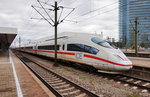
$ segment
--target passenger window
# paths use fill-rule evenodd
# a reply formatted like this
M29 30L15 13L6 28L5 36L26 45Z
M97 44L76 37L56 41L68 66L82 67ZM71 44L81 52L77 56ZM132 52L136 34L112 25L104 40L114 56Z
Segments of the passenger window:
M96 54L100 51L97 49L86 45L80 44L68 44L67 46L67 50L70 51L75 51L84 52L92 54Z
M80 44L80 47L83 52L84 52L85 48L86 47L82 44Z
M33 49L33 47L24 47L27 49Z
M67 50L70 51L82 51L80 47L80 44L68 44L67 46Z
M75 47L77 51L84 51L84 47L80 44L75 44ZM82 47L83 47L83 48L82 49Z
M85 46L85 52L89 52L88 53L90 52L90 47L89 46Z
M49 50L55 50L55 46L53 45L46 45L44 46L38 46L38 49ZM57 50L59 50L59 45L57 45Z
M96 54L100 51L98 49L92 48L90 49L90 53L95 54Z

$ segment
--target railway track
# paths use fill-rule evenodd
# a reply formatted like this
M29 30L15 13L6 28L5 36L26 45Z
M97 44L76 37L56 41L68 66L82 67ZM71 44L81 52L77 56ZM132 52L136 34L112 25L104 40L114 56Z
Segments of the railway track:
M120 74L110 74L98 72L91 72L90 70L90 73L94 73L92 74L102 76L105 78L109 78L108 79L112 80L112 79L116 81L120 81L122 83L129 84L131 86L136 86L140 89L145 89L149 91L150 91L150 80L146 79L141 76L136 76L138 77L134 76L133 77L134 73L131 74L126 73ZM86 70L82 68L73 67L79 69L86 72L89 72L89 70ZM141 71L142 75L143 73L143 72L147 74L147 72L150 77L149 72L150 74L150 72L146 71L148 72L144 71ZM140 72L140 70L136 71L136 72ZM134 67L133 73L135 70L135 69ZM132 71L128 71L129 73ZM137 70L137 67L136 69Z
M140 77L141 78L150 80L150 68L146 67L137 66L133 66L132 70L128 71L130 72L126 72L123 74L135 76L136 77Z
M150 91L150 80L145 79L132 76L132 74L130 75L127 73L121 74L117 74L113 75L109 74L96 72L91 72L90 70L90 73L94 73L92 74L102 76L105 78L109 78L108 79L112 80L112 79L116 81L120 81L122 83L129 84L131 86L135 86L139 88L140 89L145 89L149 91ZM83 67L79 68L80 67L76 68L78 67L74 65L66 65L63 63L61 63L65 66L70 66L74 68L79 70L80 68L80 70L85 72L89 72L89 70L85 70L85 67L83 70ZM139 70L135 72L140 72L140 70ZM147 70L148 73L148 70L146 69L143 70ZM137 67L136 69L138 69Z
M150 80L143 79L136 77L131 76L122 74L118 74L118 75L111 77L115 80L118 81L129 84L129 85L136 86L139 88L148 90L149 92L150 90Z
M37 76L49 89L50 90L58 97L99 97L99 96L78 85L74 83L59 75L43 66L30 59L19 54L17 54L15 53L22 62Z
M149 58L150 58L150 53L138 53L138 57ZM135 53L131 53L125 52L123 53L127 56L136 57Z

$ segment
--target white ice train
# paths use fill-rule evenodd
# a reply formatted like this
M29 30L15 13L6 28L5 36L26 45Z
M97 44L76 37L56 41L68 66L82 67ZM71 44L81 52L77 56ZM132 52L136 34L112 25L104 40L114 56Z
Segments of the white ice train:
M67 61L72 62L83 64L94 67L95 68L102 71L116 72L117 71L126 71L131 69L132 67L133 66L131 61L123 54L121 50L110 43L102 39L100 35L83 33L77 33L68 32L64 33L58 34L57 52L58 58L59 59ZM36 43L27 45L21 48L22 51L32 53L49 57L54 57L54 38L53 36L48 39L43 39L39 41Z

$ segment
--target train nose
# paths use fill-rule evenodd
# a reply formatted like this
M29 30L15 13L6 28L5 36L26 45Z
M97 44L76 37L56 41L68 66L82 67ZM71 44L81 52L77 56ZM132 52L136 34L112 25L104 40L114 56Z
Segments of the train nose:
M110 55L110 61L111 59L114 63L115 61L114 68L115 70L120 71L126 71L132 69L133 66L131 61L122 53L116 53L115 55L113 52L111 57Z
M123 61L119 63L121 64L120 65L116 65L114 68L116 69L114 70L118 70L121 71L119 70L124 71L131 70L133 66L132 62L130 61Z

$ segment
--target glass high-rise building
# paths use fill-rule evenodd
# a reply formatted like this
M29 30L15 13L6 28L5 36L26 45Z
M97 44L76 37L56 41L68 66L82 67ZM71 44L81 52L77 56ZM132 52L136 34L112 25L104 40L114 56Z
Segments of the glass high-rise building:
M123 43L124 45L125 43L127 47L131 47L129 46L134 45L135 41L135 19L138 18L138 45L144 44L146 48L147 47L150 47L150 0L119 0L119 41Z

